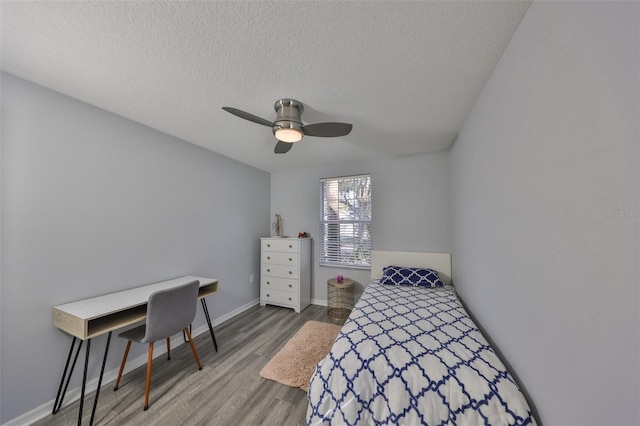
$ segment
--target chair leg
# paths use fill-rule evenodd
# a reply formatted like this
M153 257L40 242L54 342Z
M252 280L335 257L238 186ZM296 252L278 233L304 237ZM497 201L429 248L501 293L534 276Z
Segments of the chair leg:
M145 396L144 408L145 412L149 406L149 398L151 378L152 367L153 353L153 348L154 342L149 342L148 355L147 373L146 377Z
M168 337L166 338L167 352L167 359L170 360L171 360L170 345L170 338Z
M189 329L189 327L188 326L185 330L187 336L193 353L195 359L199 370L202 370L202 368L198 354L194 343L191 336Z
M129 351L132 342L129 340L127 344L121 364L121 365L116 382L114 387L114 391L118 390L121 377L125 366Z

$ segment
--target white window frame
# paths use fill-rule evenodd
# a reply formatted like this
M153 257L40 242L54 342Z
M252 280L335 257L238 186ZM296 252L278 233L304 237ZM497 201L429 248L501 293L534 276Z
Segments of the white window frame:
M372 223L371 202L371 174L366 174L327 178L320 179L320 265L346 268L371 269L371 227ZM368 184L368 197L365 204L355 210L352 206L358 202L354 194L342 193L344 198L340 199L340 184L345 184L351 181L364 179L363 183ZM333 211L338 210L337 217L331 218L325 213L329 208ZM328 190L333 187L331 195Z

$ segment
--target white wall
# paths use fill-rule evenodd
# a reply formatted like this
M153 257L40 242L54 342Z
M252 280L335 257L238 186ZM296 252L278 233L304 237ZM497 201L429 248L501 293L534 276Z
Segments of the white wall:
M451 250L450 231L449 174L447 152L439 152L430 154L402 157L381 161L370 161L275 173L271 177L271 219L277 213L282 214L284 235L297 236L298 232L309 232L313 239L312 299L319 304L327 303L326 280L340 274L353 278L357 282L356 292L361 293L370 280L370 270L344 269L319 265L320 199L320 178L370 173L372 181L372 198L373 246L374 250L432 251L447 252ZM310 140L301 143L315 143Z
M451 152L454 280L460 294L525 385L545 425L640 425L639 318L639 147L639 2L533 2L497 67L472 110Z
M107 112L3 73L2 78L2 217L1 399L3 423L54 399L71 338L52 326L52 306L59 304L189 274L220 278L220 292L207 301L213 320L258 299L258 285L249 283L249 274L259 275L259 237L269 232L270 179L268 174ZM106 337L93 339L90 378L96 377ZM121 339L113 337L106 371L116 368L123 350ZM199 308L194 328L205 324ZM70 387L78 386L81 375L77 370ZM130 357L141 355L144 348L136 348Z

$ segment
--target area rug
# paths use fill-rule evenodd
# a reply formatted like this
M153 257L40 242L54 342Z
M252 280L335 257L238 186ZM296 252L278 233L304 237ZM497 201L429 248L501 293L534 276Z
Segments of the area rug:
M298 387L305 391L308 391L308 384L318 362L322 360L329 352L341 328L340 325L326 323L315 321L307 321L285 345L263 368L260 372L260 376L293 387Z

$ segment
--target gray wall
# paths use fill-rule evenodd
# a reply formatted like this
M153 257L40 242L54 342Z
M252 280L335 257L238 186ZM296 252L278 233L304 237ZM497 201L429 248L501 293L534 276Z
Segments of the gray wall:
M639 128L639 2L533 2L502 58L470 114L451 152L454 282L460 294L525 385L546 425L639 425L639 245Z
M319 266L320 198L320 178L370 173L372 181L372 194L373 248L379 250L428 251L451 252L450 234L449 175L447 151L429 154L394 158L382 161L370 161L275 173L271 177L271 219L277 212L283 216L284 235L295 236L301 231L309 232L313 239L312 299L319 304L325 304L327 299L326 281L340 273L351 278L357 282L356 292L361 293L370 280L370 270L340 268ZM315 143L310 140L302 143Z
M283 214L285 235L307 230L314 237L313 299L326 302L326 280L341 272L366 285L370 272L318 266L319 178L371 172L373 181L374 249L453 251L455 285L469 309L525 385L545 425L640 424L639 404L639 218L638 52L640 8L639 3L534 2L449 152L278 173L269 175L115 116L4 74L2 78L2 220L1 377L2 423L53 398L70 339L50 325L52 305L187 273L220 277L222 291L209 301L215 318L258 297L258 287L248 285L248 275L259 271L258 236L268 235L274 213ZM122 345L117 343L110 353L120 353ZM196 206L191 213L176 206ZM97 338L98 353L104 343Z
M270 179L268 174L120 117L3 73L2 78L2 221L1 389L2 423L54 399L71 338L52 326L52 306L59 304L189 274L220 278L220 292L209 299L209 308L214 319L258 299L258 285L249 285L249 274L259 275L259 237L269 232ZM106 339L104 335L93 342L90 378L95 377ZM124 346L114 337L106 370L116 368ZM200 308L193 328L205 324ZM137 348L129 357L141 356L144 348ZM76 372L72 386L78 386L80 374Z

